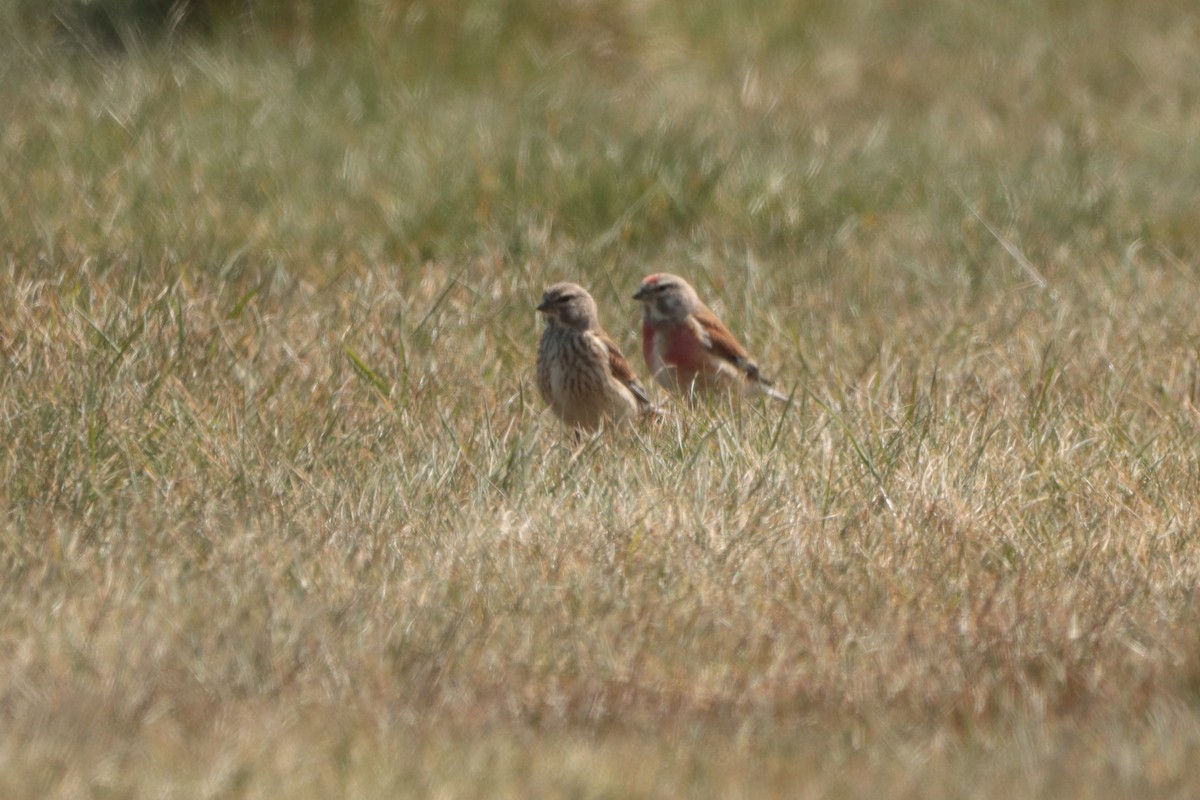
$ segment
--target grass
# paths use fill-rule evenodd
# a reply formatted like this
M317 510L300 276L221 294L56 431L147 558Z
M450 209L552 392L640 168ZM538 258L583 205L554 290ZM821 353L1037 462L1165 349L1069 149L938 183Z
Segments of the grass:
M0 794L5 797L654 796L1188 796L1200 775L1200 641L1197 626L1200 359L1196 296L1200 20L1188 3L806 3L517 2L362 2L341 17L244 20L217 33L100 52L12 26L0 58L0 155L0 608ZM594 290L606 325L632 357L638 348L632 291L644 273L666 269L690 276L794 400L788 407L675 406L662 425L589 440L581 451L543 410L530 375L539 330L532 309L545 284L571 278Z

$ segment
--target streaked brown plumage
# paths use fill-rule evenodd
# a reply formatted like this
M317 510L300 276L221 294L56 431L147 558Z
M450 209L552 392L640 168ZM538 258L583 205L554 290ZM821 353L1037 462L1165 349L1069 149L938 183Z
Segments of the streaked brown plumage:
M669 390L691 396L696 392L709 393L716 391L760 394L784 402L787 397L772 388L772 382L761 375L757 364L729 330L700 299L692 286L676 275L661 273L645 277L633 298L643 304L643 353L647 366L658 383Z
M555 414L570 427L591 431L598 429L607 421L620 422L650 410L651 404L645 391L617 346L601 327L595 302L587 291L574 283L558 283L547 288L537 309L546 316L546 326L540 341L537 360L537 381L539 392Z

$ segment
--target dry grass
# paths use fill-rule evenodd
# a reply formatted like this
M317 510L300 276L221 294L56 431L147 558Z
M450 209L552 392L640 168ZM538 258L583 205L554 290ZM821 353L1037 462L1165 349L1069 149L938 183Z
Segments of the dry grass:
M728 4L526 3L507 13L479 0L452 3L365 2L328 42L312 27L93 58L13 41L0 59L0 97L10 117L0 136L0 506L0 795L7 797L654 796L1187 796L1200 778L1200 640L1197 629L1200 368L1195 187L1200 181L1200 20L1188 3L967 3ZM693 276L793 398L790 407L679 407L662 426L591 440L580 452L543 411L529 376L538 332L531 308L545 283L569 277L593 288L608 328L635 352L633 289L644 272L666 268Z

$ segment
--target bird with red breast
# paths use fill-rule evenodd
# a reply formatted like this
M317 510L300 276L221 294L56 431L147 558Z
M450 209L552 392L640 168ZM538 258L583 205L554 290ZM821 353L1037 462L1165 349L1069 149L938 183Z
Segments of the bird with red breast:
M715 314L702 302L694 288L680 276L666 273L648 275L633 296L643 306L643 354L648 368L656 381L667 390L692 398L701 394L730 393L765 396L778 401L786 401L787 397L772 387L772 382L762 375L757 364L745 348Z

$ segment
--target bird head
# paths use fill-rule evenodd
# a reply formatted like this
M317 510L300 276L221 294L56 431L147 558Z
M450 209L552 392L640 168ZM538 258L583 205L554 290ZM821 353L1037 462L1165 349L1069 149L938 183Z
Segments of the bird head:
M570 283L558 283L547 288L536 310L546 316L548 326L560 326L582 331L598 326L598 314L596 304L588 292L576 284Z
M696 292L685 280L677 276L665 273L657 273L645 278L632 298L643 304L645 316L649 322L681 322L690 314L702 307Z

